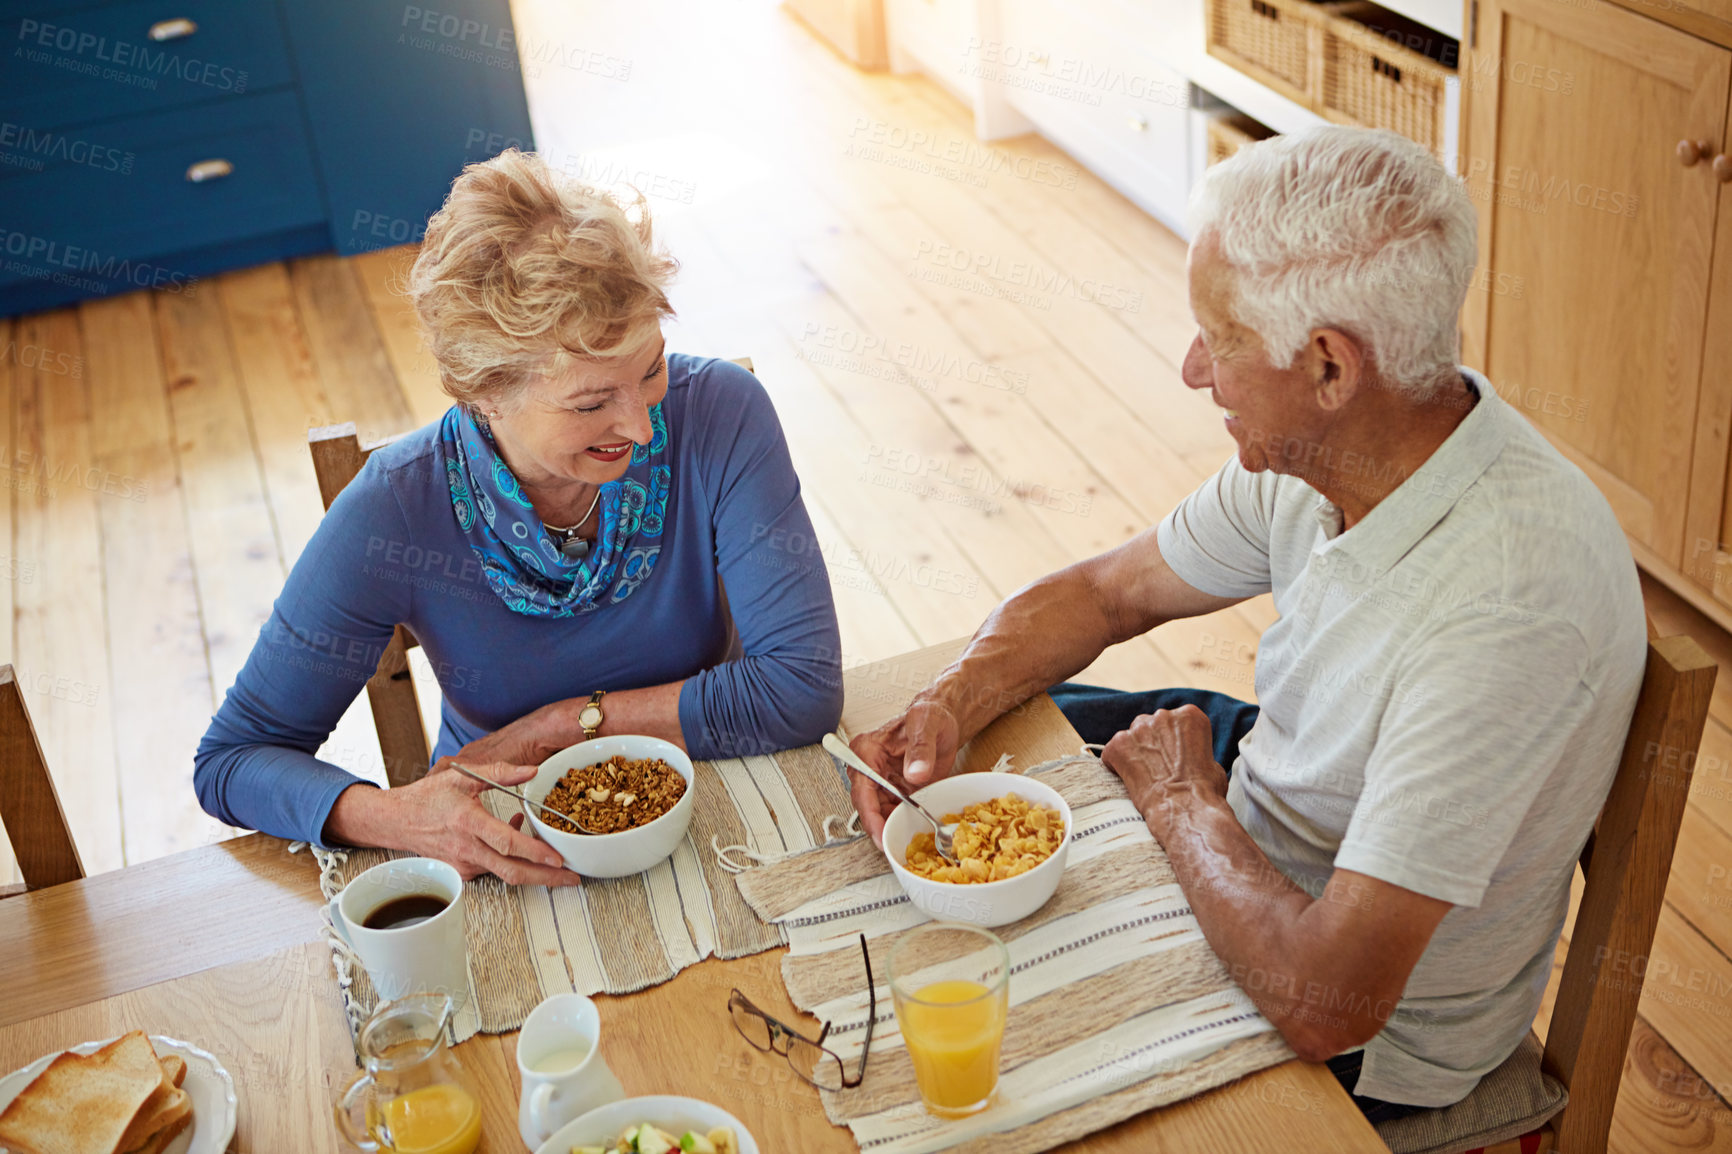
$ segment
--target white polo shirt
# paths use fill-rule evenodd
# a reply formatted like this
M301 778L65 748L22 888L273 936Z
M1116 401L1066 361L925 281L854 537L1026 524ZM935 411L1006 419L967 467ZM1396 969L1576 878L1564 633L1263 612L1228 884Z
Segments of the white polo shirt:
M1158 527L1159 547L1172 570L1200 591L1239 598L1272 591L1279 618L1261 637L1254 674L1261 712L1233 764L1227 800L1240 821L1277 867L1315 897L1335 868L1352 870L1452 903L1382 1031L1367 1046L1357 1094L1436 1107L1460 1100L1519 1044L1538 1009L1565 916L1573 867L1609 789L1642 678L1647 648L1643 601L1631 552L1602 494L1475 371L1461 369L1480 400L1425 464L1346 533L1337 507L1297 477L1245 471L1235 458L1184 500ZM1341 1012L1352 993L1317 994L1317 1013ZM1371 478L1384 464L1343 457L1332 464Z

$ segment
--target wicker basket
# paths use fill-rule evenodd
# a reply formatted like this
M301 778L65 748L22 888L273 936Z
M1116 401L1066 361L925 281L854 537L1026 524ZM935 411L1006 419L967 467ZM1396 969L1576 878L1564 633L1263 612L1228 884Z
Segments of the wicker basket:
M1206 47L1208 53L1304 106L1316 108L1321 98L1323 5L1305 0L1206 0Z
M1392 13L1367 0L1348 0L1328 5L1324 15L1320 99L1315 109L1333 121L1393 130L1438 153L1444 144L1447 81L1454 76L1459 44L1430 29Z
M1211 166L1230 157L1246 144L1265 139L1275 134L1272 129L1245 115L1236 114L1211 118L1207 124L1208 157L1207 164Z

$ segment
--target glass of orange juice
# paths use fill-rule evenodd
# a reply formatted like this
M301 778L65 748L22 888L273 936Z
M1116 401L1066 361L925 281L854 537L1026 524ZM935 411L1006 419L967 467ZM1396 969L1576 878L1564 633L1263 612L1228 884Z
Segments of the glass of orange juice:
M335 1111L339 1131L360 1151L394 1154L472 1154L482 1138L480 1103L466 1084L466 1075L446 1043L453 1010L452 1000L444 994L415 994L382 1004L361 1028L357 1044L363 1067L341 1092Z
M889 955L889 979L899 1028L912 1062L923 1101L930 1114L947 1118L967 1117L988 1107L997 1090L1001 1052L1008 1011L1009 954L1003 942L993 933L970 924L936 922L924 924L902 935Z

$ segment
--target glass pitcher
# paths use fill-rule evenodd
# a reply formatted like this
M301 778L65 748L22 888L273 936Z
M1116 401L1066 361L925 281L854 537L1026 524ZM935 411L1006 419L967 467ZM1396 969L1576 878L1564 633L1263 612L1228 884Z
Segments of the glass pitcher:
M339 1132L359 1150L389 1154L472 1154L481 1138L481 1108L461 1066L447 1045L447 1029L454 1011L452 1000L444 994L414 994L380 1005L359 1032L358 1049L363 1067L341 1091L334 1111Z

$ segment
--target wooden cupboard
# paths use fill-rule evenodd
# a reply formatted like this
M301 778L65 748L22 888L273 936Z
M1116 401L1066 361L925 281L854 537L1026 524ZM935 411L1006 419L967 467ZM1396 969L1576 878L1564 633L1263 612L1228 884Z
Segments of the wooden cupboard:
M1732 504L1728 428L1732 423L1732 170L1727 134L1732 78L1732 24L1701 15L1711 5L1732 13L1732 0L1693 0L1702 7L1684 10L1677 0L1468 0L1463 62L1464 118L1459 167L1480 210L1479 269L1463 311L1463 355L1600 486L1626 531L1639 564L1732 629Z

